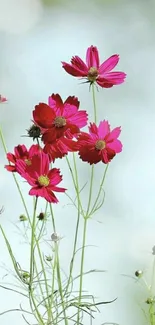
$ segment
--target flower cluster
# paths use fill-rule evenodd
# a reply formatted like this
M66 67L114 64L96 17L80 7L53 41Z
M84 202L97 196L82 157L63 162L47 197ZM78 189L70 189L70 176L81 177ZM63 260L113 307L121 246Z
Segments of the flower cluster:
M14 148L14 154L8 152L7 157L9 164L5 166L8 171L15 172L19 174L30 184L31 188L29 194L38 197L43 197L49 202L57 203L58 200L53 192L63 192L66 190L57 186L62 180L59 169L55 168L50 169L50 163L54 163L57 158L62 158L70 152L77 152L82 161L92 164L100 162L107 164L113 159L116 154L122 151L122 145L118 138L121 131L119 126L111 131L109 121L101 120L98 126L93 122L89 123L88 128L88 132L84 132L82 128L87 126L88 122L88 113L84 110L79 109L80 103L77 97L69 96L64 102L59 94L52 94L48 99L48 103L40 103L35 106L32 113L33 119L33 124L28 131L28 135L34 139L32 140L37 140L37 144L31 146L29 150L23 145L19 145ZM92 46L87 49L86 60L86 65L80 57L76 56L71 59L71 65L62 61L62 65L66 72L76 77L82 77L91 85L96 83L103 88L108 88L123 83L126 75L122 72L110 72L117 64L119 60L119 55L114 55L101 64L100 64L98 51L96 47ZM0 100L5 101L1 96Z

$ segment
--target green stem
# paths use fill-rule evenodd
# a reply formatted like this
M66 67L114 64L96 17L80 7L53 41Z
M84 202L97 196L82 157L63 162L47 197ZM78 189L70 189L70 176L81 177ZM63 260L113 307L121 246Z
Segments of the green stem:
M93 206L89 214L89 216L93 214L94 209L95 209L97 204L100 197L100 196L102 189L104 183L108 168L109 164L107 164L105 169L103 177L100 185L100 189L99 190Z
M92 87L92 92L93 100L94 114L94 121L96 125L97 119L97 111L96 107L97 107L96 103L95 90L95 86L93 82Z
M89 196L87 209L86 216L87 218L89 215L89 211L91 203L92 193L93 186L94 172L94 166L93 164L91 171L91 176L90 185Z
M32 225L31 230L31 242L30 259L30 275L29 286L29 290L30 302L32 299L33 306L34 304L35 311L37 315L38 319L40 323L40 324L44 325L44 323L37 307L33 293L33 288L32 288L34 272L34 252L35 234L35 230L36 214L38 198L36 198L35 203L33 217ZM31 305L31 302L30 303Z
M61 303L63 311L64 317L65 325L68 325L68 321L65 308L64 298L63 294L62 283L60 269L59 255L58 250L58 245L59 244L55 243L55 247L56 259L56 266L57 272L58 286L61 299Z
M78 210L76 226L73 249L72 258L70 264L70 271L69 276L66 287L65 292L65 296L68 291L69 286L71 281L74 264L74 262L76 251L78 235L79 227L80 217L81 211L83 216L84 216L84 212L82 206L80 198L79 189L78 174L77 170L75 154L73 152L73 159L74 167L75 177L74 175L68 158L66 158L70 172L71 172L72 179L74 184L74 187L76 192L78 204L77 208Z
M35 237L35 229L36 217L36 213L38 198L36 197L34 209L33 218L31 232L31 244L30 259L30 287L32 286L33 278L33 268L34 262L33 264L34 258L34 245L35 239L34 241Z
M83 237L82 246L82 254L81 259L80 276L80 281L79 294L78 305L79 305L77 317L77 325L81 324L80 323L80 307L82 295L83 278L84 261L85 252L86 236L87 222L88 218L85 218L84 221Z

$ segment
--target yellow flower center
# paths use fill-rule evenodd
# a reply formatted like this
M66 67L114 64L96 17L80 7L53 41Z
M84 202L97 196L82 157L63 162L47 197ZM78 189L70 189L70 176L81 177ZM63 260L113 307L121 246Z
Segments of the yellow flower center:
M88 72L88 76L87 77L90 82L94 82L96 79L98 75L98 71L96 67L91 67Z
M95 147L97 150L101 150L105 148L106 144L105 141L102 140L98 140L95 145Z
M60 128L65 126L66 124L66 119L65 118L61 116L57 116L54 121L54 123L55 127Z
M50 181L48 177L44 175L40 175L42 176L39 176L38 181L39 185L46 187L49 185Z
M31 160L30 159L26 159L24 160L27 166L30 166L31 164Z

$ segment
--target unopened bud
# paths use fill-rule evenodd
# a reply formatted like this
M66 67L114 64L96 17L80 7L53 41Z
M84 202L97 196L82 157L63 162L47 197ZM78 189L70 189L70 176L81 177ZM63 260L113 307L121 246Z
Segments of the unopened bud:
M147 297L146 303L149 304L150 304L154 303L154 299L150 297L148 299Z
M60 240L61 239L59 235L57 233L53 233L51 236L52 241L56 242Z
M47 262L48 260L48 262L52 261L52 257L50 256L45 256Z
M135 276L139 278L142 277L143 273L143 271L139 270L138 269L135 273Z
M19 217L20 221L26 221L27 219L28 218L24 215L20 215Z
M41 134L40 128L38 126L34 125L33 125L27 130L29 137L32 137L33 139L34 140L40 138Z
M40 213L37 217L39 220L44 220L45 218L45 213L41 212Z

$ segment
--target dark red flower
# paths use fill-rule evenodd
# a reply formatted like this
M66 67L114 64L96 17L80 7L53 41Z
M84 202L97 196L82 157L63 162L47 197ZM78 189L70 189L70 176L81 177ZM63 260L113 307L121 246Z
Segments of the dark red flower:
M19 145L14 148L14 154L10 153L7 153L7 158L10 163L11 163L10 165L6 165L5 168L9 171L14 172L18 171L16 169L16 162L19 160L23 160L24 164L24 166L31 164L31 160L33 155L39 151L42 150L39 146L40 145L32 145L29 150L27 149L25 145Z
M116 154L122 151L122 143L117 139L120 135L121 129L120 127L117 127L111 131L110 130L110 126L108 122L104 120L100 122L99 127L97 127L95 123L90 124L89 130L89 134L84 132L82 132L79 136L78 140L79 150L79 154L80 158L84 161L86 161L91 164L95 164L101 161L106 164L110 162Z
M44 103L39 103L39 105L36 105L33 114L34 123L41 129L42 137L44 144L53 144L58 138L64 137L70 139L77 136L80 132L80 128L84 127L87 123L87 115L86 111L79 111L79 100L75 97L68 97L64 103L61 98L59 94L53 95L48 99L48 105Z
M16 166L17 170L27 181L32 187L30 191L29 190L29 195L45 198L48 202L57 203L58 201L57 197L55 196L54 192L65 192L66 189L58 187L57 186L61 181L62 180L62 176L60 174L60 170L56 168L50 169L49 170L50 165L50 161L48 155L43 152L40 152L32 156L31 163L31 164L26 166L24 174L23 171L23 167L24 161L20 160L17 161Z
M99 55L97 47L91 46L87 49L86 58L86 63L78 56L74 56L71 60L71 64L65 63L67 62L62 62L62 65L66 72L72 75L72 76L86 78L89 83L91 84L95 82L100 86L106 88L110 88L115 85L118 85L124 82L126 75L124 72L119 72L117 71L111 72L115 67L118 63L119 59L119 55L115 54L110 57L105 61L101 64L100 65Z
M56 158L61 158L68 154L68 152L73 152L78 151L78 148L77 141L75 141L70 139L64 138L66 137L61 137L61 138L55 141L56 142L52 144L48 143L44 145L43 151L48 154L51 160L52 161L54 162Z

